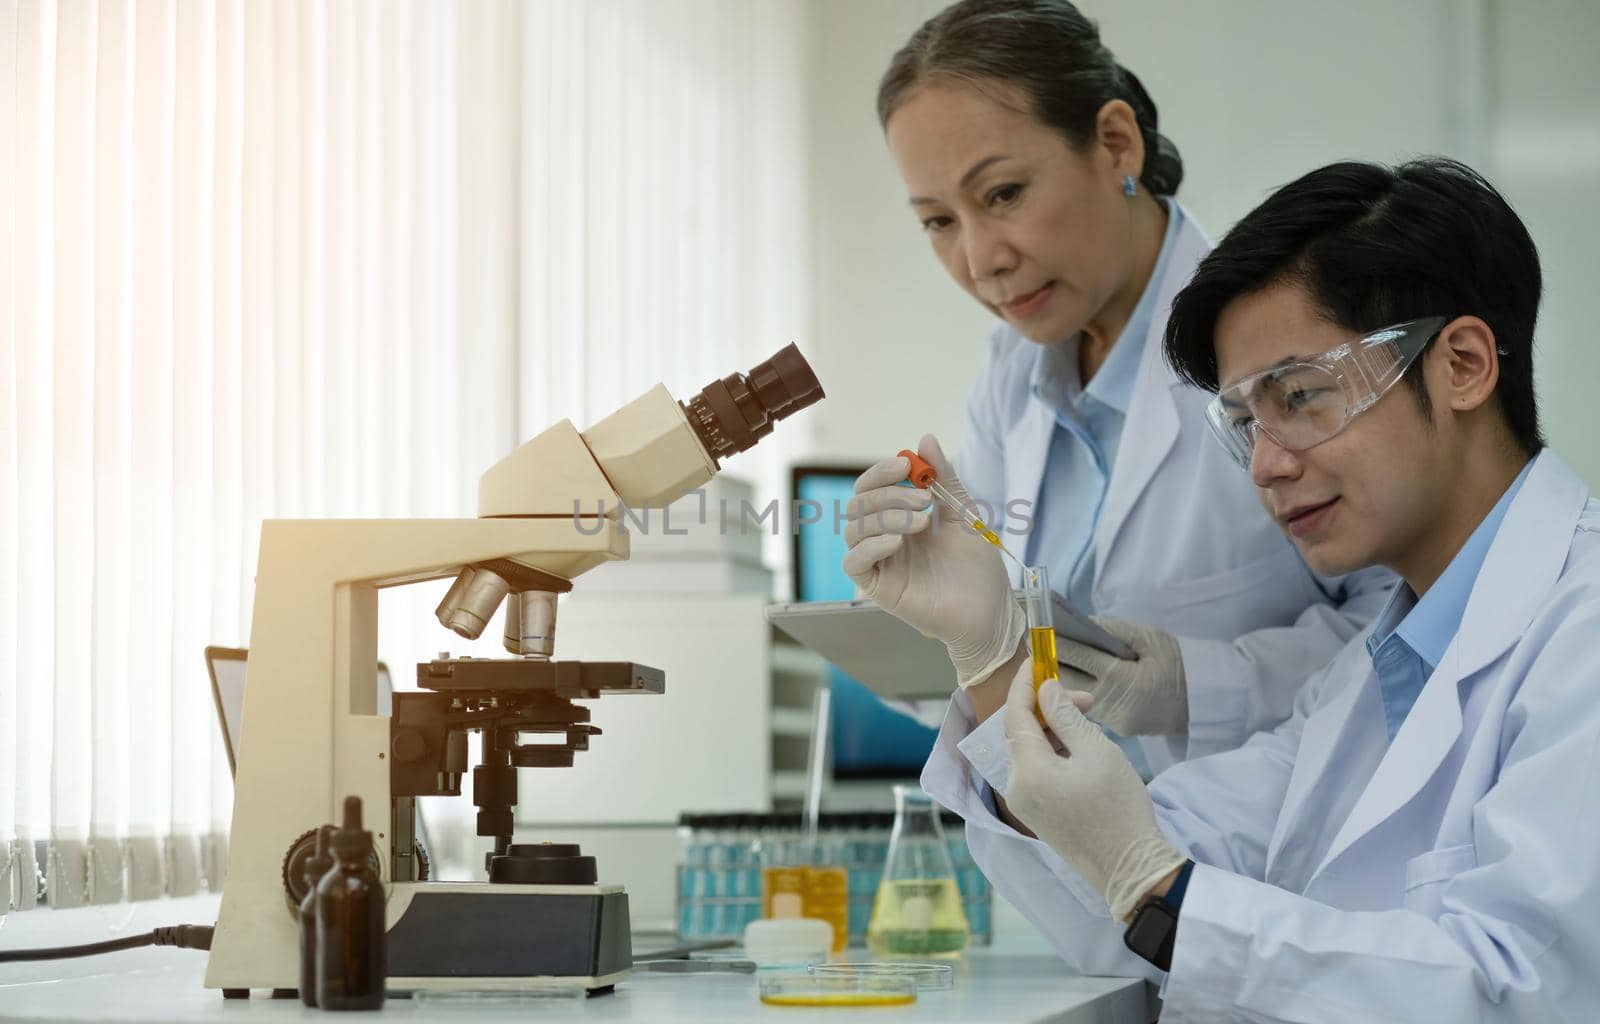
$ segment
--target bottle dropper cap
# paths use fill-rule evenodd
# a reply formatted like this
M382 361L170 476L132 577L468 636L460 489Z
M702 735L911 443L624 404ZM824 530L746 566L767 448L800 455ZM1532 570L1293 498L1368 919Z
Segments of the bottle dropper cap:
M334 851L340 858L358 858L366 854L372 847L372 834L362 829L362 810L360 797L352 795L345 798L344 805L344 818L342 827L333 833L332 839Z
M334 825L322 825L317 831L314 852L304 863L303 873L310 885L314 888L323 875L333 866L335 860L331 846Z

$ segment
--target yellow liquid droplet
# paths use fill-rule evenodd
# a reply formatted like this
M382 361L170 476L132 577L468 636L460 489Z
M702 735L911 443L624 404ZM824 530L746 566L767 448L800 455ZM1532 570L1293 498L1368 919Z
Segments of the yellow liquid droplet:
M770 1005L824 1007L857 1006L897 1006L915 1003L915 995L907 993L842 992L838 993L796 993L764 994L760 997L762 1002Z

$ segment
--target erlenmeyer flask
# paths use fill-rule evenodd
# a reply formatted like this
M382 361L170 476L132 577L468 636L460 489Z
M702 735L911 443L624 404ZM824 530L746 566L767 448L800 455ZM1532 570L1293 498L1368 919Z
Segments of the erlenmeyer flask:
M927 794L912 786L895 785L896 816L883 875L879 885L867 935L868 946L879 956L958 956L968 944L969 930L939 816L939 808Z

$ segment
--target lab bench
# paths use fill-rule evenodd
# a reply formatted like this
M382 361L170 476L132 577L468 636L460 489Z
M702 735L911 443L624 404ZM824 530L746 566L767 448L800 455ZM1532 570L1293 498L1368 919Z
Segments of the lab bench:
M428 1006L425 1011L404 999L388 1000L381 1016L433 1021L515 1020L533 1022L647 1021L656 1024L767 1021L775 1022L929 1020L979 1023L1048 1021L1052 1024L1147 1024L1153 1018L1152 992L1143 980L1075 976L1055 956L973 951L957 962L954 988L922 993L914 1005L888 1008L810 1009L765 1006L758 1000L756 975L634 973L610 995L513 1007ZM203 989L204 957L185 950L145 949L103 956L103 971L65 981L11 982L18 972L0 967L0 1020L147 1022L306 1020L319 1015L293 999L270 999L263 990L250 1000L224 1000L218 991Z

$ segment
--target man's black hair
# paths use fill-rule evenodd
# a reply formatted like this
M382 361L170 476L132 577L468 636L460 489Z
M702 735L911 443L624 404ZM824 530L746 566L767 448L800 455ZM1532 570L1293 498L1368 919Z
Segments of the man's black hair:
M1539 426L1532 362L1534 331L1542 288L1538 252L1526 228L1499 192L1472 168L1445 158L1424 158L1393 167L1359 162L1334 163L1309 173L1278 190L1230 230L1174 301L1165 335L1165 357L1181 377L1209 391L1219 387L1213 331L1219 314L1233 300L1283 282L1302 287L1330 321L1357 333L1428 316L1478 316L1489 325L1501 350L1496 396L1513 440L1530 456L1545 445ZM1419 359L1405 377L1429 414Z

